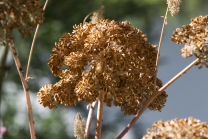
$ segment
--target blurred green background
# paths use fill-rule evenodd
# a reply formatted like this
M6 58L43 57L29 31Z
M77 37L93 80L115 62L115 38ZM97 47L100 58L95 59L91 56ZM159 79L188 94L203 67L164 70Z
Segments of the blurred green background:
M73 122L76 112L80 112L86 120L88 112L86 109L86 104L79 104L75 107L66 107L60 105L57 109L51 110L45 108L37 102L36 94L41 87L42 86L50 83L54 84L58 79L52 75L47 64L47 59L48 59L55 42L57 42L62 35L67 32L72 32L72 28L74 24L82 23L86 15L91 12L98 9L101 5L105 5L104 13L104 17L112 20L123 21L127 20L134 26L141 29L151 43L158 44L163 19L160 16L164 16L167 5L166 4L166 0L71 0L65 1L49 0L45 14L45 21L40 27L34 49L29 75L35 78L29 81L29 87L31 92L31 96L35 125L37 139L74 139L73 132ZM30 138L30 134L28 125L28 121L25 98L20 79L18 74L10 52L9 51L7 58L4 78L1 91L0 89L1 98L0 113L0 118L2 125L6 127L7 131L3 138L6 139L26 139ZM125 116L120 110L120 108L114 107L109 108L105 107L104 116L103 118L102 139L114 139L128 123L133 116ZM172 28L171 24L175 22L176 19L185 24L189 23L191 18L202 14L204 9L207 7L207 0L183 0L181 5L179 14L175 17L168 16L168 27ZM26 70L27 63L32 37L23 40L17 31L13 31L15 45L24 70L25 72ZM146 132L142 122L139 120L137 122L125 137L126 139L131 137L131 139L141 138ZM90 138L93 139L95 125L95 121L93 121L90 134ZM161 58L160 66L166 63L168 59ZM43 5L45 1L41 0L41 4ZM182 27L181 23L178 27Z

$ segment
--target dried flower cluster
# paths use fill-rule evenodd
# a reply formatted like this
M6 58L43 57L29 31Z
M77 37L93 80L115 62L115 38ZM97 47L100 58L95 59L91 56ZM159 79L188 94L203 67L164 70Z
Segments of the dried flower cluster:
M173 17L174 16L179 12L179 11L181 0L167 0L168 8L168 9Z
M190 57L194 55L198 58L199 58L199 63L202 65L200 66L201 68L203 64L204 65L207 67L208 67L208 16L200 16L191 20L191 23L187 25L182 26L182 29L177 28L175 32L173 33L172 37L172 41L173 41L180 44L185 44L184 48L181 49L182 55L184 58Z
M200 120L195 119L191 117L187 118L189 119L177 119L171 120L166 122L162 121L155 122L152 129L148 129L147 131L149 133L142 138L143 139L207 139L208 137L208 124L200 122Z
M30 35L34 26L43 22L44 18L44 13L42 8L39 4L39 0L2 0L0 3L0 30L3 31L4 31L6 37L4 38L10 39L12 38L11 33L13 29L17 29L20 33L23 38L24 38Z
M76 138L77 139L84 139L85 129L85 124L84 120L81 115L80 113L77 113L74 120L74 135Z
M61 80L55 84L42 87L38 93L38 100L43 106L47 106L50 108L55 108L56 106L54 102L58 102L67 106L76 105L77 102L91 102L95 101L101 91L104 91L104 101L107 106L111 106L113 101L114 106L120 106L122 111L126 114L136 114L138 110L146 99L147 99L153 94L154 86L155 64L157 52L155 46L146 43L147 39L141 31L133 27L127 22L119 22L107 20L101 20L96 23L89 23L85 22L85 24L75 25L72 34L68 33L64 34L56 44L48 61L48 64L53 74L61 78ZM168 95L164 92L159 96L150 104L149 109L154 110L161 110L165 103ZM162 88L162 83L158 78L156 89Z

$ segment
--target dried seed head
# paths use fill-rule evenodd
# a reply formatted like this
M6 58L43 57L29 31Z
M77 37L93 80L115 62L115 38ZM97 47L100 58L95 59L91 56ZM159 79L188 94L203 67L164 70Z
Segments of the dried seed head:
M142 137L144 138L141 139L186 139L204 139L208 138L208 124L200 122L200 120L195 119L191 117L187 118L189 119L175 119L168 121L165 122L161 120L156 122L151 126L153 127L152 129L148 129L147 132L148 134Z
M192 19L190 24L182 26L182 29L177 28L175 32L174 31L172 37L172 41L173 41L180 44L184 44L184 46L181 50L183 59L184 58L187 58L193 56L193 55L200 59L198 64L200 64L199 66L200 68L203 64L204 65L207 67L208 67L208 16L200 16L193 19Z
M45 86L42 87L39 91L37 95L38 97L38 103L39 101L41 105L42 104L45 108L47 105L50 109L58 107L53 103L55 101L53 95L51 91L53 91L52 86L50 83L49 85Z
M103 14L104 6L101 6L100 9L99 9L94 12L93 13L93 14L91 18L91 23L96 23L102 19L104 19Z
M80 113L77 113L74 120L74 136L78 139L84 139L85 129L85 124L84 120L81 115Z
M6 34L6 38L8 39L12 39L12 37L11 33L13 29L17 29L20 33L23 38L30 36L34 27L38 24L40 24L43 22L44 18L44 12L42 8L39 4L39 0L2 0L0 4L0 19L1 21L0 28L4 30Z
M59 82L53 85L52 94L55 98L53 103L58 102L68 106L74 105L78 102L88 102L93 103L99 95L100 90L105 90L104 101L107 106L111 106L113 102L114 106L120 106L122 111L126 114L136 114L145 100L149 98L153 93L154 87L154 77L151 75L155 75L155 64L157 53L155 46L147 43L147 39L142 31L131 26L129 22L119 22L107 20L101 20L96 23L87 23L74 26L74 30L71 35L68 33L63 35L53 49L50 57L48 60L48 64L53 74L61 78ZM167 95L164 91L162 94L155 99L149 107L152 110L161 110L166 101ZM157 78L157 89L162 86L162 82ZM44 93L45 92L39 92L39 94ZM66 66L66 69L61 68ZM40 97L39 100L43 100Z
M179 8L181 1L182 0L167 0L168 8L168 9L170 12L172 16L175 16L179 11L180 6Z

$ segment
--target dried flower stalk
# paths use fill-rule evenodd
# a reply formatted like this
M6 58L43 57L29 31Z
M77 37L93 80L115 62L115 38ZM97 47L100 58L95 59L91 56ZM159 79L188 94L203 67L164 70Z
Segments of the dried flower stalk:
M136 122L147 108L156 97L162 93L160 92L162 92L173 83L184 74L195 65L198 63L199 59L197 59L194 61L185 68L169 81L154 94L148 99L145 101L143 106L135 116L132 120L126 127L119 135L116 139L121 139L129 130Z
M22 84L24 90L27 103L28 114L30 130L31 139L35 139L36 138L35 134L34 125L31 102L30 101L29 90L27 82L24 78L24 76L22 68L14 46L13 39L11 34L13 29L17 29L20 33L23 39L24 38L30 36L32 32L33 27L38 24L42 23L44 19L42 7L39 4L39 0L4 0L0 2L0 18L1 22L0 26L0 30L3 35L0 36L0 40L2 44L3 41L4 46L9 45L11 50L13 54L13 56Z
M97 105L97 99L95 102L94 101L90 107L90 110L89 111L87 120L86 124L85 133L85 139L87 139L89 134L90 126L91 126L92 118L95 107L96 103Z
M30 99L29 90L27 82L24 77L23 70L21 67L21 65L18 57L17 54L14 44L12 40L11 39L9 43L10 47L10 48L12 52L13 56L17 69L18 72L21 80L22 84L25 94L27 105L28 114L29 124L31 139L36 139L34 125L33 117L32 112L32 108Z
M98 102L97 117L96 126L95 139L101 139L101 132L102 126L102 122L103 118L102 120L103 112L103 106L104 96L104 92L105 91L101 90L98 98Z
M31 46L30 52L28 60L27 68L26 72L26 76L25 77L28 82L29 77L28 77L30 66L31 61L32 57L32 53L33 53L34 46L36 39L40 24L37 24L35 32ZM48 3L48 0L46 0L43 8L43 10L44 12Z
M156 73L154 79L154 94L156 91L156 82L158 70L159 61L161 46L162 46L162 42L164 31L165 26L167 22L167 18L168 8L167 8L164 19L161 32L159 43L157 56L156 61Z

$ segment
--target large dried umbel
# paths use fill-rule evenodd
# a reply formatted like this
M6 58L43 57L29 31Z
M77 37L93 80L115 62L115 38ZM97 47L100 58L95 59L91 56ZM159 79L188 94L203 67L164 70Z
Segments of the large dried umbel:
M89 23L85 22L85 24L75 25L72 34L68 33L64 34L56 44L48 61L48 64L53 74L61 78L61 80L55 84L44 86L38 93L38 101L45 106L52 108L57 107L54 103L55 101L68 106L74 105L78 102L94 102L98 96L100 92L104 92L104 101L107 106L111 106L113 101L114 106L120 106L122 111L126 114L135 114L142 105L144 101L150 97L153 93L154 87L155 63L157 52L155 46L146 43L147 40L141 30L134 28L127 22L119 22L107 20L101 20L96 23ZM149 107L152 110L161 110L165 103L168 95L164 92L152 102ZM162 82L158 78L156 89L158 89L162 86Z
M173 41L180 44L185 44L185 46L181 49L182 55L184 58L190 57L194 55L198 58L199 58L199 64L202 64L199 66L206 65L204 66L208 67L208 16L200 16L191 20L191 23L187 25L182 26L182 29L177 28L175 32L173 33L172 37L172 41Z
M195 119L191 117L187 118L189 119L176 119L168 121L165 122L160 120L160 121L154 123L152 129L148 129L147 132L148 134L143 137L142 139L207 139L208 137L208 124L204 122L200 122L200 120Z
M0 3L0 30L4 30L5 34L6 37L4 38L10 39L12 38L11 33L13 29L17 29L20 33L23 38L28 37L32 32L33 27L43 22L44 18L44 14L42 6L39 5L39 0L2 0Z

